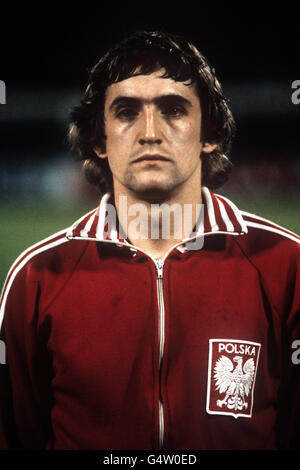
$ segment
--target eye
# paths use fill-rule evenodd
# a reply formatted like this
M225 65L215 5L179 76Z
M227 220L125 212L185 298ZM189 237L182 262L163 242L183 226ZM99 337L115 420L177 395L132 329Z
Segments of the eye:
M165 115L168 117L179 117L186 114L186 110L182 107L178 105L167 105L169 106L164 106L161 111L163 115Z
M116 114L117 118L121 119L122 120L132 120L138 115L138 111L132 108L123 108L119 110L118 110Z

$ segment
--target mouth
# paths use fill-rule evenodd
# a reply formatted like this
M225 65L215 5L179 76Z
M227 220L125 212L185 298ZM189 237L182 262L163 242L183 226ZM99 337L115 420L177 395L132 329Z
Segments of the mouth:
M136 163L145 161L151 163L151 162L155 163L159 161L171 161L170 159L162 155L158 154L145 154L138 158L133 161L133 163Z

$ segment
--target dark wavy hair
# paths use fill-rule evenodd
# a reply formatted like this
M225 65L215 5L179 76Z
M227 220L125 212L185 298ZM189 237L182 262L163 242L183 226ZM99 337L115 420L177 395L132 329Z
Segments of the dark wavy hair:
M218 143L218 147L212 152L208 154L203 154L202 163L202 184L211 189L215 189L221 186L227 181L232 165L228 157L235 128L235 123L220 84L215 75L215 71L209 65L206 59L195 46L179 36L156 31L151 32L143 31L138 31L111 48L89 72L89 80L83 99L78 106L74 107L70 115L69 140L73 149L79 153L79 159L83 161L83 168L88 181L99 188L102 193L113 190L113 180L107 159L99 159L93 149L97 147L101 152L105 153L106 142L104 120L104 110L106 91L111 84L124 80L132 76L150 74L161 69L166 70L162 77L194 85L199 97L202 113L202 138L204 142Z

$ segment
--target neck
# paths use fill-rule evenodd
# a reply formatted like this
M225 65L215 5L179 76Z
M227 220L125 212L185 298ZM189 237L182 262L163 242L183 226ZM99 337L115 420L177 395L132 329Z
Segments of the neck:
M198 179L198 183L197 187L187 186L183 185L171 194L160 197L154 195L150 198L141 196L123 187L116 183L114 186L114 192L115 204L119 221L128 241L139 248L148 253L155 258L163 258L172 247L188 237L195 226L200 212L202 200L201 193L201 187Z

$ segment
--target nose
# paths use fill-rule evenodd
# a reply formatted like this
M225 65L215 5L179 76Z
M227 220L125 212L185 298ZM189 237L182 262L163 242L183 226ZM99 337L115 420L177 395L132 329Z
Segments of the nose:
M139 141L140 145L149 144L159 144L162 142L160 125L157 118L156 113L154 108L150 106L146 106L144 110L143 114L141 118L141 127Z

